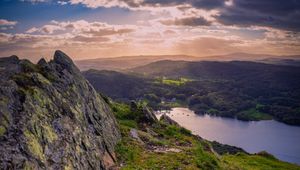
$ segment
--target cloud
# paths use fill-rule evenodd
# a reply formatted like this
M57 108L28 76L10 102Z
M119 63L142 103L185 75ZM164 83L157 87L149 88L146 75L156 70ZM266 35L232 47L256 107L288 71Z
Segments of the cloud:
M132 4L134 1L131 2L130 0L126 1L128 0L123 1L121 0L69 0L69 3L74 5L79 4L85 5L86 7L93 8L104 7L108 8L113 7L120 7L127 8L130 6L127 4Z
M97 37L91 36L79 35L74 37L70 40L72 40L78 42L88 42L86 43L95 42L106 42L110 40L109 38L105 37Z
M11 21L4 19L0 19L0 26L13 26L17 24L17 21Z
M133 9L137 10L140 9L146 9L157 8L170 7L183 6L188 5L199 8L208 10L217 8L225 5L226 1L228 5L228 0L69 0L68 2L73 5L80 4L87 6L85 7L94 8L104 7L106 8L117 7Z
M0 56L15 54L22 56L29 56L29 58L37 58L41 56L52 56L53 50L58 49L64 50L76 59L117 56L147 54L151 55L174 54L185 54L199 56L215 55L234 52L244 52L278 54L295 54L300 53L300 36L297 32L272 28L265 26L251 26L243 28L236 24L232 25L218 24L222 12L214 9L210 10L198 9L188 5L178 7L166 8L167 9L172 9L172 15L155 15L154 19L136 23L135 25L124 25L110 24L102 22L90 22L85 20L69 21L51 21L43 26L30 28L24 33L0 33ZM234 0L232 4L227 6L231 8L236 5ZM170 5L166 1L164 5ZM259 39L256 35L259 34Z
M135 26L127 25L111 25L106 23L98 22L90 22L83 20L79 20L71 22L69 21L60 22L56 21L52 21L44 26L38 27L34 27L28 30L24 33L0 33L0 56L10 55L13 53L21 55L19 56L29 55L29 58L38 58L36 50L42 54L51 54L50 50L60 49L62 48L68 50L78 51L74 49L80 49L84 51L86 55L89 51L93 51L96 56L96 51L100 52L105 49L106 54L114 52L118 50L112 48L119 48L125 51L124 47L127 46L127 42L128 37L126 35L134 32L136 28ZM73 53L76 57L77 53ZM108 49L112 51L113 52L109 52Z
M254 26L263 26L298 32L300 31L300 10L300 1L294 0L277 1L271 0L195 0L69 0L68 2L73 5L77 4L81 4L87 7L92 8L104 7L107 8L115 7L126 8L133 10L148 10L153 11L162 10L166 10L166 8L174 7L180 10L185 9L195 9L208 11L213 10L218 11L219 15L213 16L218 23L224 25L234 25L243 27ZM194 18L187 18L181 21L173 17L175 25L180 25L186 21L188 26L192 25L197 25L208 24L201 19L201 17L189 16ZM172 25L169 20L166 25Z
M183 18L178 18L166 20L162 20L159 22L165 25L169 25L186 26L210 26L212 23L211 22L207 20L202 17L187 17Z
M19 0L22 2L28 2L33 3L46 2L51 1L49 0Z
M58 4L63 5L67 5L69 3L65 1L57 1Z
M292 0L279 1L269 0L250 0L252 1L244 0L234 0L232 5L228 7L222 9L219 16L217 16L217 20L222 24L226 25L249 26L264 26L286 30L298 32L300 31L300 20L296 19L300 17L300 1Z
M120 34L118 35L129 33L133 31L134 31L135 27L134 26L124 25L111 25L101 22L88 22L84 20L79 20L77 21L72 22L66 21L68 22L63 22L51 21L51 23L43 26L39 28L34 27L26 31L26 33L31 33L29 34L35 33L50 34L54 34L60 32L58 31L66 32L70 32L78 34L81 33L89 34L93 36L107 36L111 35Z
M38 28L34 27L26 31L26 33L41 33L48 34L52 34L57 31L62 30L62 31L66 29L65 28L57 25L46 25L40 28Z

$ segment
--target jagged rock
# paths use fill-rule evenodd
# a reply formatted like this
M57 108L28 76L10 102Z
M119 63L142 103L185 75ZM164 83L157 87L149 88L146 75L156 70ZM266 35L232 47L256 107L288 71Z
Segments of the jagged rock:
M53 60L49 62L42 60L36 65L27 60L20 60L15 56L0 59L0 169L95 169L108 169L114 166L115 160L114 148L120 137L116 121L109 107L100 96L83 76L67 55L60 51L56 51Z
M43 58L41 58L38 62L37 64L42 67L47 67L48 65L47 61Z
M131 101L130 108L132 112L137 112L141 114L139 117L139 118L138 122L141 123L151 124L157 122L158 120L155 115L153 111L148 107L146 106L138 105L135 101Z
M133 128L132 128L130 130L130 136L138 141L142 143L145 143L140 139L137 129Z
M135 101L131 101L130 106L131 111L133 112L137 112L138 110L138 106L136 102Z
M163 114L162 115L160 118L160 122L161 121L165 123L170 125L174 125L179 126L179 124L168 116L169 115Z
M224 144L219 143L219 142L214 141L212 142L211 143L212 149L217 153L220 155L229 154L230 154L244 153L249 154L241 148L237 147Z
M158 120L155 115L153 111L149 108L147 106L143 106L143 120L146 122L150 123L154 123L158 121Z
M65 69L69 71L70 72L78 72L76 73L80 72L79 70L74 64L70 57L69 58L66 54L59 50L58 50L56 51L55 52L53 62L57 64L57 66L61 68L61 69Z

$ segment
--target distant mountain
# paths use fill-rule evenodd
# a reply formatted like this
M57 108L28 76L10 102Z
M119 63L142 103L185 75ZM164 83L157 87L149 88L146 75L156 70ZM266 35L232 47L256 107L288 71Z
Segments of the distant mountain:
M129 70L128 71L133 73L151 76L164 76L173 78L186 77L194 79L212 79L210 78L219 79L233 79L237 80L242 79L246 79L251 77L257 79L264 80L264 78L271 79L278 79L278 83L287 83L282 80L289 79L291 83L296 83L300 76L300 68L295 67L267 64L255 62L243 61L231 61L227 62L207 61L192 62L182 61L172 61L166 60L164 61L158 61L144 66L140 66Z
M281 56L270 55L266 54L259 54L241 53L230 53L232 54L219 55L207 56L203 57L199 57L199 59L206 61L252 61L260 59L270 58L272 57L277 58L281 58Z
M256 61L268 64L283 65L295 66L300 67L300 58L290 59L273 58L272 58L266 58L268 59L258 60Z
M79 70L73 63L71 59L61 51L56 51L53 60L46 62L43 58L36 65L27 60L19 60L17 56L13 56L0 59L0 165L0 169L108 169L116 165L115 146L121 137L116 120L109 106L104 100L94 89L91 85L81 74Z
M178 61L253 61L266 63L271 64L276 64L280 65L281 63L284 65L299 65L291 60L295 60L295 62L299 61L300 56L280 56L261 54L236 53L235 53L232 54L198 57L183 55L168 55L146 56L129 56L110 58L101 58L95 59L81 60L75 61L76 65L83 71L91 69L102 70L110 70L119 71L149 64L153 62L165 60ZM270 58L278 60L276 62L270 62L269 60ZM284 62L284 60L290 60L289 62ZM283 60L280 63L279 60Z
M118 71L135 67L148 64L152 62L163 60L179 60L194 61L199 59L197 58L192 56L182 55L159 55L157 56L129 56L110 58L102 58L85 60L81 60L75 61L76 65L83 71L91 69L102 70L113 70Z

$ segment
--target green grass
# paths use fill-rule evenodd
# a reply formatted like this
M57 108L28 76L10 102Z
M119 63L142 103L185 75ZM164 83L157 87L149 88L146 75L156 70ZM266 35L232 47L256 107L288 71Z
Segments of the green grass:
M157 79L156 78L155 83L168 85L175 86L180 86L184 85L188 82L194 81L191 79L186 78L172 79L168 79L164 77L162 78Z
M117 145L116 150L117 160L122 170L149 169L178 169L193 170L197 169L210 170L277 170L285 169L294 170L300 170L300 167L296 165L280 161L275 158L271 155L264 152L256 155L248 155L243 153L239 153L235 155L226 154L222 156L218 155L211 150L211 142L198 138L190 133L192 132L184 128L172 125L168 125L162 122L157 122L146 127L139 125L138 120L135 116L139 116L139 113L135 113L131 111L129 106L125 104L113 103L111 105L119 123L122 136L122 140ZM135 128L137 131L140 138L143 142L137 140L130 137L129 132L131 128ZM179 150L179 152L155 152L155 148L174 148Z
M248 155L240 153L239 154L233 155L227 155L222 157L222 161L226 164L224 166L228 168L229 170L232 169L239 169L242 167L243 170L300 170L300 167L296 165L284 162L278 160L268 156L256 155Z
M122 136L122 140L117 144L116 151L119 163L123 165L121 169L178 169L176 168L185 169L198 169L201 167L211 167L208 169L219 169L214 155L210 155L205 153L197 140L192 136L191 131L184 128L172 125L168 125L158 122L149 127L154 135L143 129L145 128L139 128L138 121L133 117L138 115L137 113L133 113L127 104L113 103L112 107L120 126ZM181 152L173 152L161 153L155 152L148 147L154 147L171 148L176 148L181 150ZM132 127L138 130L139 137L142 139L143 143L140 142L130 137L129 132Z
M165 142L157 143L152 143L150 144L162 147L166 147L177 148L181 150L181 152L174 152L158 153L148 149L147 146L149 144L143 144L129 137L124 136L122 140L118 145L116 150L118 159L124 166L121 169L182 169L188 169L192 170L201 168L210 169L219 169L217 161L215 156L205 152L196 140L191 136L182 134L181 129L173 126L169 127L169 126L164 127L159 125L160 129L153 130L160 135L165 136L164 139L159 139ZM177 137L173 137L174 134ZM157 138L152 136L151 138Z

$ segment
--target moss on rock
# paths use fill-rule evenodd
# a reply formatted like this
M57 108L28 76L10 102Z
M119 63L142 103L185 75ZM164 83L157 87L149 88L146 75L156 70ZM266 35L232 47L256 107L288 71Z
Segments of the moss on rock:
M4 135L6 131L6 128L4 126L0 126L0 137Z
M57 140L58 137L54 130L51 126L47 125L42 125L42 134L44 138L45 139L49 142L51 143L56 140Z
M43 162L45 161L45 156L43 150L43 148L40 143L38 138L28 130L25 130L24 133L24 135L27 141L27 147L30 152L38 159Z

